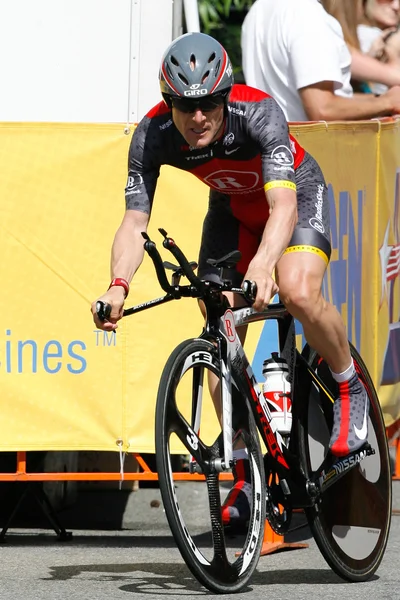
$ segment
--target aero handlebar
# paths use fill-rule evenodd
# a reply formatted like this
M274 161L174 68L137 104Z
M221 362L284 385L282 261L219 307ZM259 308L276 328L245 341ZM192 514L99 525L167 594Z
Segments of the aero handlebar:
M163 262L160 254L154 242L150 238L146 232L142 232L142 235L145 240L144 249L149 255L153 262L159 283L162 289L166 292L166 296L124 310L123 316L131 314L174 299L179 299L183 297L202 297L208 289L218 288L221 291L233 291L243 295L250 304L254 302L257 292L257 287L255 282L246 280L242 283L242 288L234 288L229 281L223 281L219 284L212 282L202 280L194 273L193 269L197 267L197 263L190 263L173 239L167 236L167 232L161 228L159 230L164 237L163 246L172 253L180 267L176 267L170 263ZM97 301L96 306L96 311L98 316L101 321L105 321L110 317L111 311L111 305L102 301ZM166 268L173 268L177 283L175 285L169 283L166 274ZM189 281L191 285L182 286L178 284L181 275L185 275Z

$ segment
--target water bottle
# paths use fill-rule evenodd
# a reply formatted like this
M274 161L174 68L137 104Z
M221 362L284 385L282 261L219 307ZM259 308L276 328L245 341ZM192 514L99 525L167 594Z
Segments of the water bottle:
M276 352L273 352L270 359L266 359L263 363L262 373L265 378L262 388L264 397L268 404L268 407L279 432L282 434L289 434L291 429L292 422L291 389L291 385L289 379L289 369L286 360Z

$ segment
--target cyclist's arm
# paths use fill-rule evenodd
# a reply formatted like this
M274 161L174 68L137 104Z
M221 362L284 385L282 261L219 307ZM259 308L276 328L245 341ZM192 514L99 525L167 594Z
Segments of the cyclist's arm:
M135 273L143 260L144 252L144 240L141 233L147 230L149 218L149 214L135 210L126 210L121 224L116 233L112 247L111 260L111 279L116 278L124 278L130 283Z
M120 226L115 235L112 247L111 258L111 279L118 278L125 279L129 284L143 259L144 251L144 240L141 234L142 231L146 231L149 218L149 214L135 210L126 210ZM92 303L92 310L93 318L97 328L109 331L117 329L117 322L122 318L125 299L125 288L117 285L109 288L105 293ZM106 321L100 321L97 314L97 300L99 300L111 306L111 312Z
M150 120L145 118L139 124L132 138L129 153L129 165L127 185L125 189L126 211L121 224L114 237L111 254L111 278L125 279L129 284L143 259L144 251L144 240L141 233L146 231L160 167L153 155L146 150L146 133ZM92 303L92 312L95 324L98 328L110 331L116 329L118 320L122 318L125 298L125 288L118 285L108 289L98 300L111 306L111 312L109 318L104 322L99 319L97 313L97 300Z
M256 281L258 289L257 297L253 307L259 310L270 301L271 297L278 291L272 276L275 266L288 245L297 222L297 200L294 165L294 160L291 150L291 144L287 122L281 109L273 98L267 98L253 106L249 114L248 126L250 135L260 146L264 187L269 208L269 216L263 232L261 241L256 253L250 263L245 278Z
M244 278L257 283L257 296L253 305L256 310L263 310L264 306L268 304L273 296L279 291L278 287L272 276L275 267L288 245L297 222L297 196L294 190L282 188L276 188L266 192L268 202L270 209L270 216L265 226L260 244L256 253L250 263Z
M269 217L264 230L261 243L253 260L257 263L263 264L271 275L277 262L288 245L297 221L297 201L294 162L288 125L282 110L274 99L270 97L255 105L249 118L249 129L252 136L260 146L264 188L269 208Z
M154 141L155 132L148 136L148 131L151 121L146 116L139 124L132 138L129 152L127 184L125 190L125 198L126 210L121 224L116 233L112 247L111 260L111 278L124 278L130 283L135 273L143 260L144 250L144 240L141 233L147 230L148 223L160 169L160 163L154 153L150 149L151 144L147 137Z
M260 265L270 273L272 273L277 263L286 249L289 243L298 220L297 207L297 195L295 189L277 188L266 191L267 200L270 210L270 215L264 229L261 241L256 254L251 262Z
M391 115L400 112L400 87L396 86L392 88L386 93L376 97L371 94L357 95L348 99L334 94L333 83L328 81L324 81L299 89L299 93L308 119L312 121L357 120Z

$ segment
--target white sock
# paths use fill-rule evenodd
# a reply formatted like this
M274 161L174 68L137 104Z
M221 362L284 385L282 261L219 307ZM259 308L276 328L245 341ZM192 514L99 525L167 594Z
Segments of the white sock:
M355 369L353 359L349 367L344 371L340 373L336 373L331 370L332 378L333 376L334 380L338 382L338 383L348 381L354 374L356 372Z

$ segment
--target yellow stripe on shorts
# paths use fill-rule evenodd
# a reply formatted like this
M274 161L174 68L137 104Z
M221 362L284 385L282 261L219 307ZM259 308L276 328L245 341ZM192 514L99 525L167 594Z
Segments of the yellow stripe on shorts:
M326 265L328 265L329 261L329 259L327 255L320 249L316 247L308 245L294 245L296 246L291 246L287 248L284 252L284 254L292 253L297 252L307 252L315 254L319 256L324 260Z
M290 189L296 191L296 184L290 181L285 180L282 180L278 181L272 181L265 184L264 187L265 192L266 192L271 189L278 188L283 188Z

